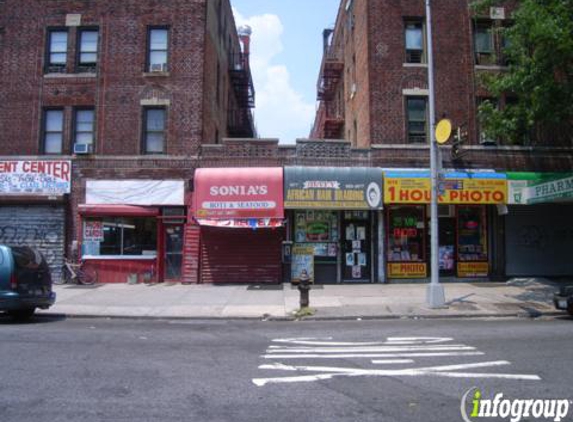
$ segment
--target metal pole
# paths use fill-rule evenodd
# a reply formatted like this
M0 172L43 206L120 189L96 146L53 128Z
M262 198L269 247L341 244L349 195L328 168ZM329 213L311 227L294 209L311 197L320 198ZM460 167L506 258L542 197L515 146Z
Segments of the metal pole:
M428 58L429 109L430 111L430 149L431 191L431 253L431 281L427 289L427 303L432 308L436 308L444 306L445 302L445 295L443 287L439 282L439 256L438 252L439 248L438 205L438 175L437 162L438 154L435 133L435 127L436 123L435 114L435 97L434 74L432 27L430 0L426 0L426 17Z

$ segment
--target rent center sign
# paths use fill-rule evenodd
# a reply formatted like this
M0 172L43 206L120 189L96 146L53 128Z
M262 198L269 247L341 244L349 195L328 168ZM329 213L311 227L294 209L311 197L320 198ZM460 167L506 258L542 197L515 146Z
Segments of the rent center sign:
M27 160L25 161L0 161L0 195L42 195L57 196L70 193L72 168L71 161L61 160Z
M505 174L489 172L472 173L460 172L451 172L444 174L439 183L439 203L450 204L507 204L507 183ZM386 171L384 177L384 202L390 204L425 204L430 203L431 184L428 172L412 172Z

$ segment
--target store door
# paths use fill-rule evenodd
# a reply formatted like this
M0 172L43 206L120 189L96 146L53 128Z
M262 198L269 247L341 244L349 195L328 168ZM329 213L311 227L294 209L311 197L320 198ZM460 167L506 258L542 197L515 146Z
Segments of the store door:
M165 280L180 280L182 273L183 241L184 227L181 225L169 225L165 227L165 250L164 255L165 269L164 276Z
M439 262L440 276L455 276L455 256L456 234L455 230L456 228L456 218L439 218Z
M342 246L342 280L348 282L371 282L371 243L370 220L368 211L344 211L342 223L342 233L343 237Z

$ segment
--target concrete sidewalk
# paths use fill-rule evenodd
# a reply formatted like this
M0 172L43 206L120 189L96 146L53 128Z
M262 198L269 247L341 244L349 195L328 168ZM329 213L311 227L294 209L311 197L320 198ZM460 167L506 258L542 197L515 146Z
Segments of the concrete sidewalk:
M57 296L57 303L48 310L39 310L37 314L46 314L85 317L176 318L208 319L212 318L287 319L292 319L299 306L299 292L288 284L270 286L188 285L162 283L158 284L107 284L95 286L78 286L74 285L54 286ZM315 313L312 319L371 318L488 317L514 316L531 317L556 314L552 301L553 294L561 283L539 278L520 278L501 283L483 282L445 283L446 305L443 309L430 309L426 303L426 284L416 284L330 285L314 286L310 293L310 304Z

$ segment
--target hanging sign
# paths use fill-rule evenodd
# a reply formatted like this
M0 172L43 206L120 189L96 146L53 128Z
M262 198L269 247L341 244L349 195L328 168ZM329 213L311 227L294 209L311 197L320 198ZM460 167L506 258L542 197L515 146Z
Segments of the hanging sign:
M507 173L508 180L509 200L509 204L526 204L549 203L571 201L573 198L573 173Z
M71 189L72 166L71 161L45 160L30 160L28 161L0 161L0 195L62 195L70 193Z
M507 204L507 182L504 174L490 173L472 173L453 172L445 174L439 183L439 203L448 204ZM390 204L426 204L430 202L431 183L428 172L386 172L384 178L384 202Z
M361 210L382 209L382 170L374 168L356 168L344 167L340 168L328 167L285 167L284 173L285 181L285 209L326 209L335 210L344 209Z
M291 267L291 283L299 283L302 278L308 278L312 284L314 281L314 246L295 246L292 248Z
M401 263L388 263L388 277L391 278L403 279L414 278L423 278L427 277L427 263L415 262L408 263L405 262Z
M83 241L96 241L100 242L104 240L103 222L100 220L84 220L84 228Z

